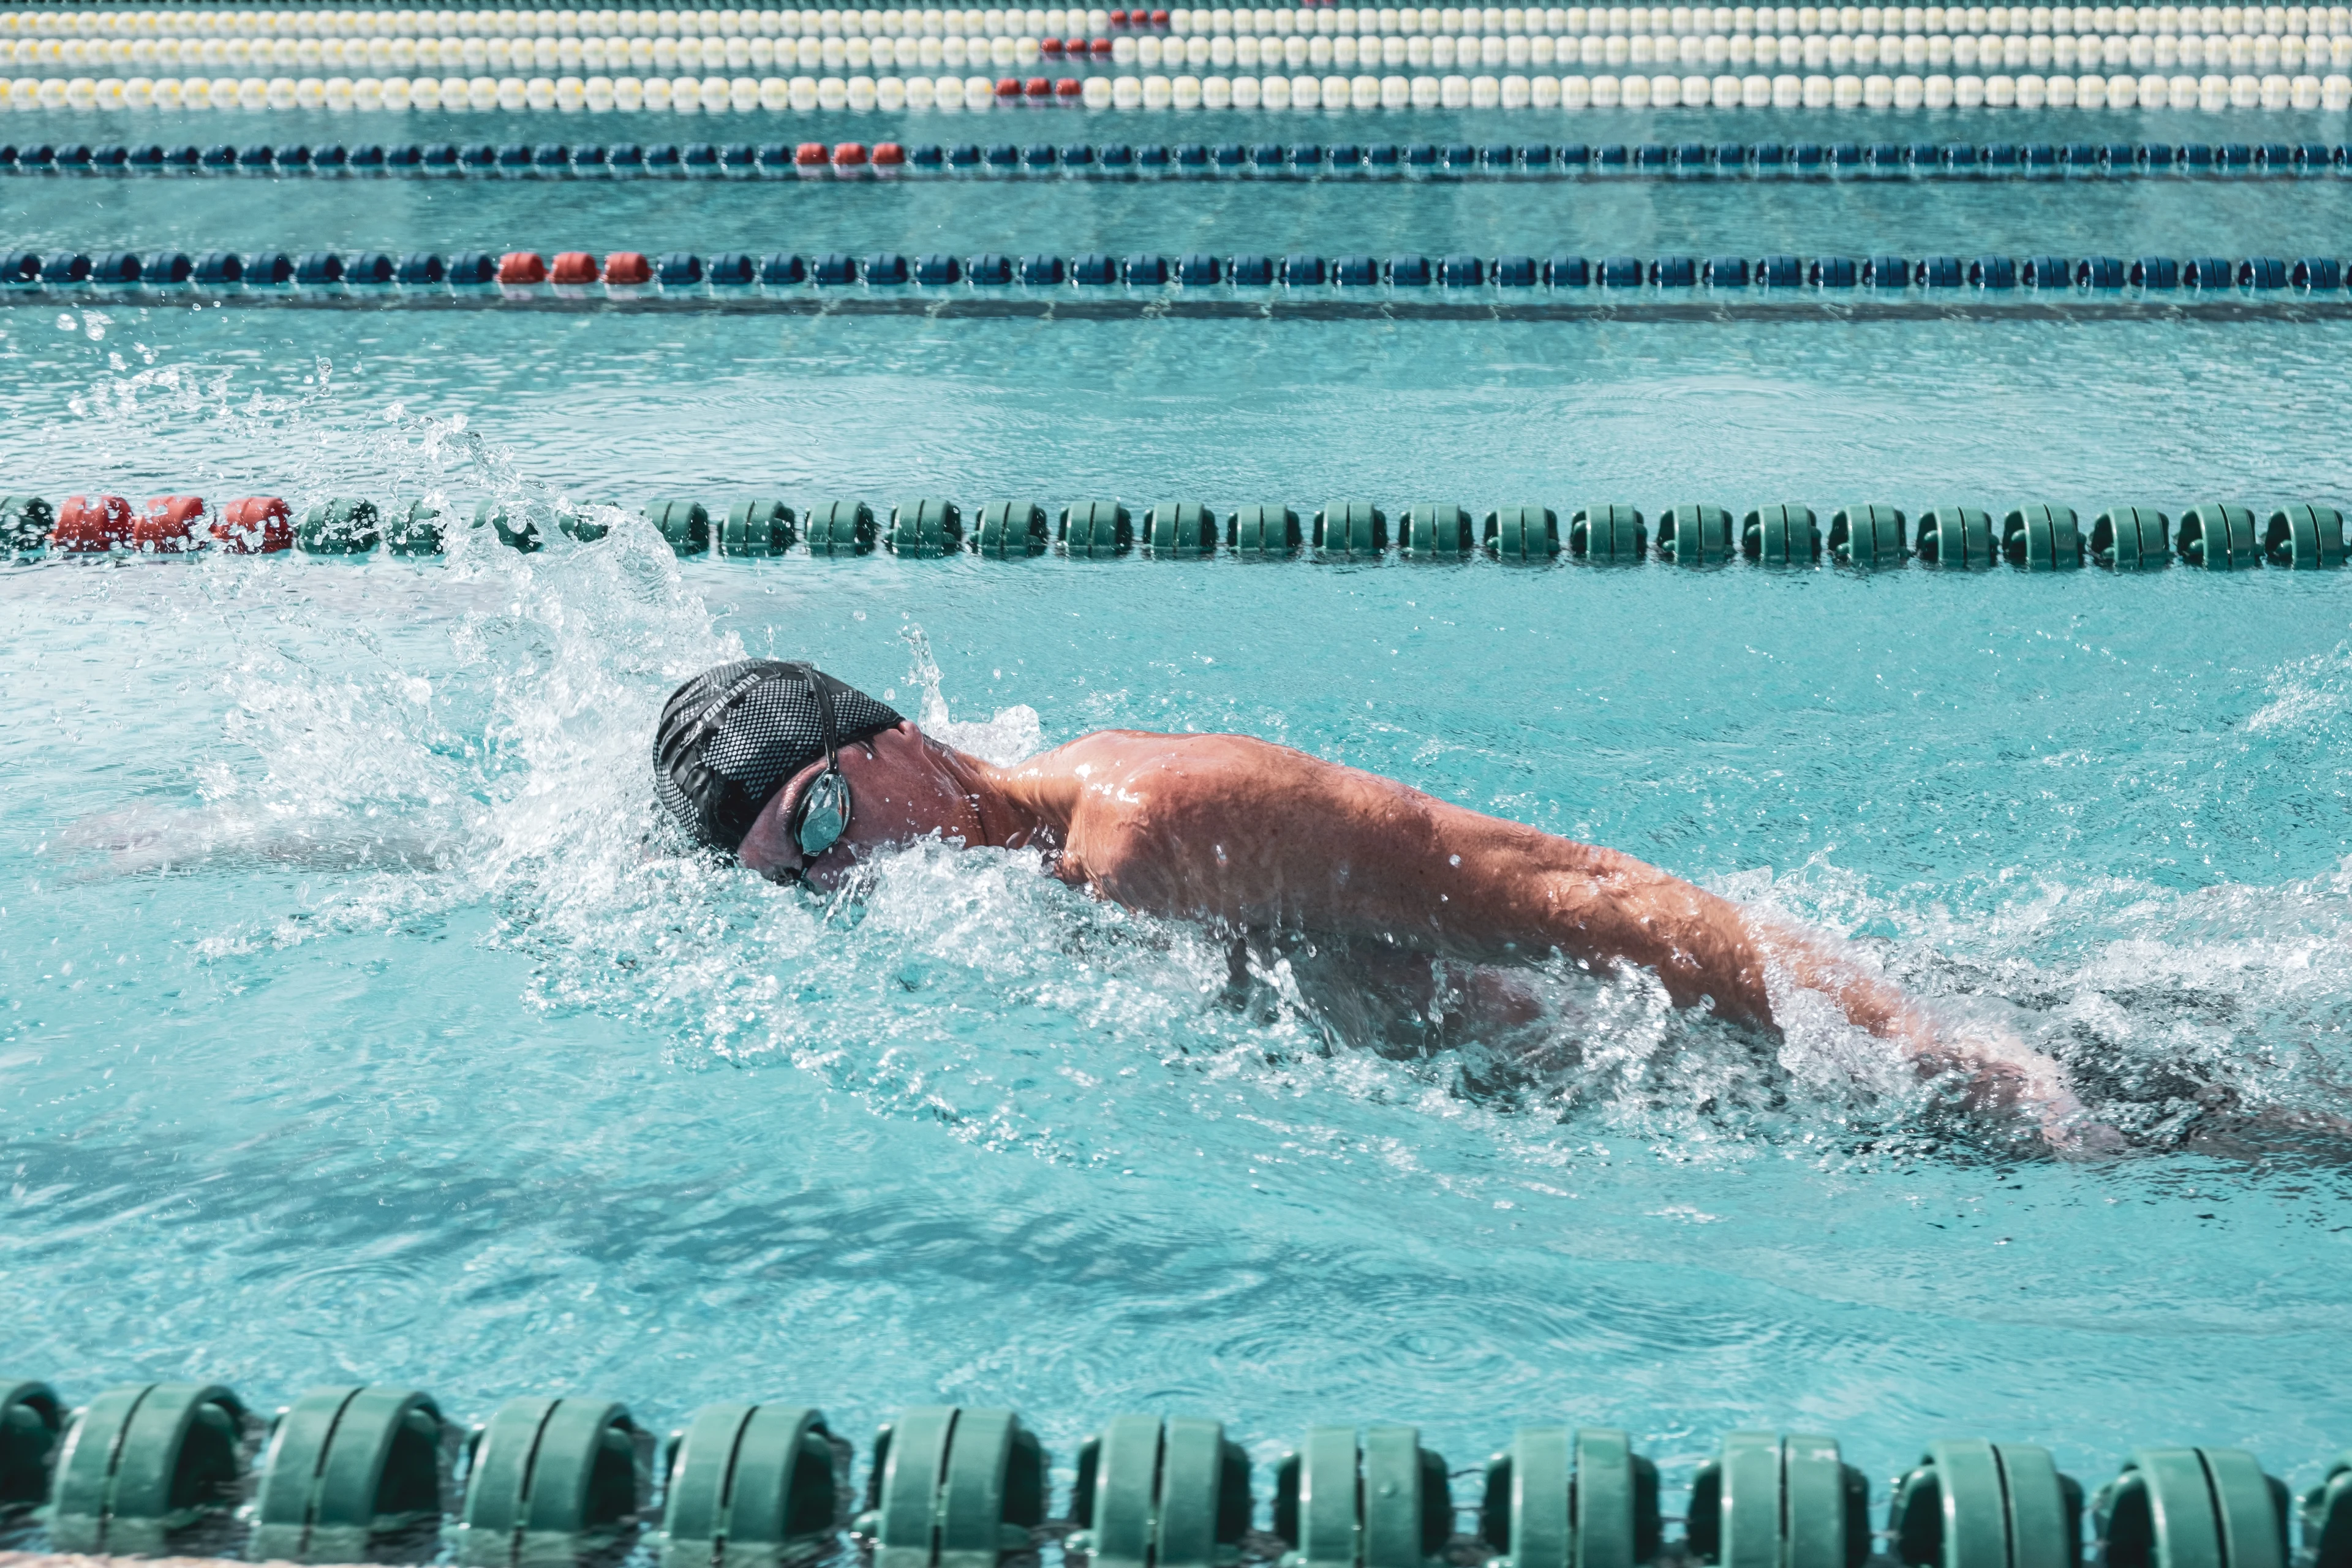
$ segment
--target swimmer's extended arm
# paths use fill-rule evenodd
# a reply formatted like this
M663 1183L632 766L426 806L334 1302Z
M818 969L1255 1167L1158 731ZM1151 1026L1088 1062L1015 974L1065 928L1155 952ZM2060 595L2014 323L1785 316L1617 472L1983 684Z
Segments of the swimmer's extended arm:
M1175 737L1109 731L1075 743L1052 758L1080 777L1077 808L1070 816L1066 874L1119 901L1181 916L1390 941L1476 961L1559 952L1600 967L1626 962L1654 972L1677 1006L1705 1006L1736 1022L1778 1028L1772 983L1828 996L1853 1024L1885 1039L1925 1073L1957 1068L1971 1075L1979 1101L2031 1106L2047 1121L2079 1110L2055 1066L2013 1038L1976 1038L1944 1028L1904 992L1843 956L1827 938L1753 912L1633 858L1453 805L1387 779L1244 737Z
M1677 1005L1708 1005L1736 1020L1766 1026L1773 1022L1762 969L1744 914L1737 906L1629 857L1450 805L1393 781L1249 738L1106 731L1087 737L1012 773L1076 778L1079 786L1068 814L1063 874L1119 902L1187 918L1381 940L1476 961L1538 957L1555 950L1598 965L1627 961L1656 971ZM1855 996L1878 1022L1891 1010L1890 999Z

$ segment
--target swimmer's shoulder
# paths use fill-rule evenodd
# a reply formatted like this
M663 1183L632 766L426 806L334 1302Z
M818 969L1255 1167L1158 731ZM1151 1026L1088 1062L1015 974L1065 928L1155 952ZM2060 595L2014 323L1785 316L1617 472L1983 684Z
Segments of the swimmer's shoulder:
M1225 733L1174 733L1130 730L1101 730L1079 737L1041 758L1077 774L1101 779L1111 774L1138 783L1155 776L1166 781L1194 779L1204 783L1234 775L1255 778L1277 777L1301 765L1316 766L1315 760L1288 747L1247 735Z

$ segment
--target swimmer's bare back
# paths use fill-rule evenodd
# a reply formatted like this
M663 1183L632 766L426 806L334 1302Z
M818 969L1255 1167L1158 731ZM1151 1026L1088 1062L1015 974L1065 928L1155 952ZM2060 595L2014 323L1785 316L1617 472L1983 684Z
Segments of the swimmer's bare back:
M1007 794L1029 802L1061 828L1060 876L1118 903L1157 913L1231 925L1367 938L1475 963L1538 958L1556 949L1594 965L1627 962L1656 971L1677 1006L1708 1006L1738 1022L1768 1026L1772 1018L1759 961L1738 907L1628 857L1453 805L1396 782L1253 738L1099 731L1002 773Z
M2080 1109L2057 1067L2011 1035L1971 1035L1942 1026L1904 992L1839 955L1821 936L1759 915L1631 857L1451 805L1381 776L1250 737L1101 731L1010 767L996 767L940 744L904 723L842 754L857 804L844 846L800 866L779 827L814 766L782 788L740 846L746 864L825 879L863 850L934 832L966 843L1042 848L1063 880L1138 910L1236 928L1340 935L1471 962L1536 961L1557 951L1600 969L1628 963L1655 972L1674 1003L1759 1028L1778 1028L1770 978L1829 997L1853 1024L1886 1040L1924 1072L1965 1071L1978 1103L2028 1109L2056 1136Z

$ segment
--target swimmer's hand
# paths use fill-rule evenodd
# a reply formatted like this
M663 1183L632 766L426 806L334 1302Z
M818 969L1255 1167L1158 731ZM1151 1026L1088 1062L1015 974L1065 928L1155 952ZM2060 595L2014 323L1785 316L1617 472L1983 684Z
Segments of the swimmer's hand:
M2060 1063L2034 1049L2016 1032L1995 1025L1936 1016L1906 992L1855 961L1841 943L1776 918L1750 911L1746 923L1755 949L1766 966L1797 985L1830 996L1853 1024L1890 1043L1923 1077L1963 1076L1971 1110L2016 1114L2032 1121L2044 1142L2062 1157L2087 1158L2117 1152L2124 1145L2119 1132L2095 1121L2074 1090Z
M2124 1150L2124 1139L2115 1128L2095 1121L2069 1083L2060 1063L2033 1048L2013 1030L1979 1025L1948 1025L1937 1029L1913 1007L1916 1026L1925 1026L1930 1033L1924 1041L1904 1040L1905 1053L1926 1074L1958 1072L1968 1075L1968 1103L1975 1110L2014 1113L2032 1120L2043 1142L2061 1158L2089 1159L2116 1154Z

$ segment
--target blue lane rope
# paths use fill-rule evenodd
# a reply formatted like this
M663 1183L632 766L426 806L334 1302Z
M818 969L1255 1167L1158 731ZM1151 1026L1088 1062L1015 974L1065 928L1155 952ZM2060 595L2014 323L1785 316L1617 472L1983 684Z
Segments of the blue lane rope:
M2352 165L2352 143L1950 142L1410 143L1051 144L919 144L904 150L899 178L1018 176L1108 180L1213 176L1318 180L1361 178L1748 178L1851 176L1951 179L2284 177L2327 175ZM542 177L806 175L813 170L796 144L490 143L118 145L0 142L0 173ZM851 177L869 177L862 161Z

